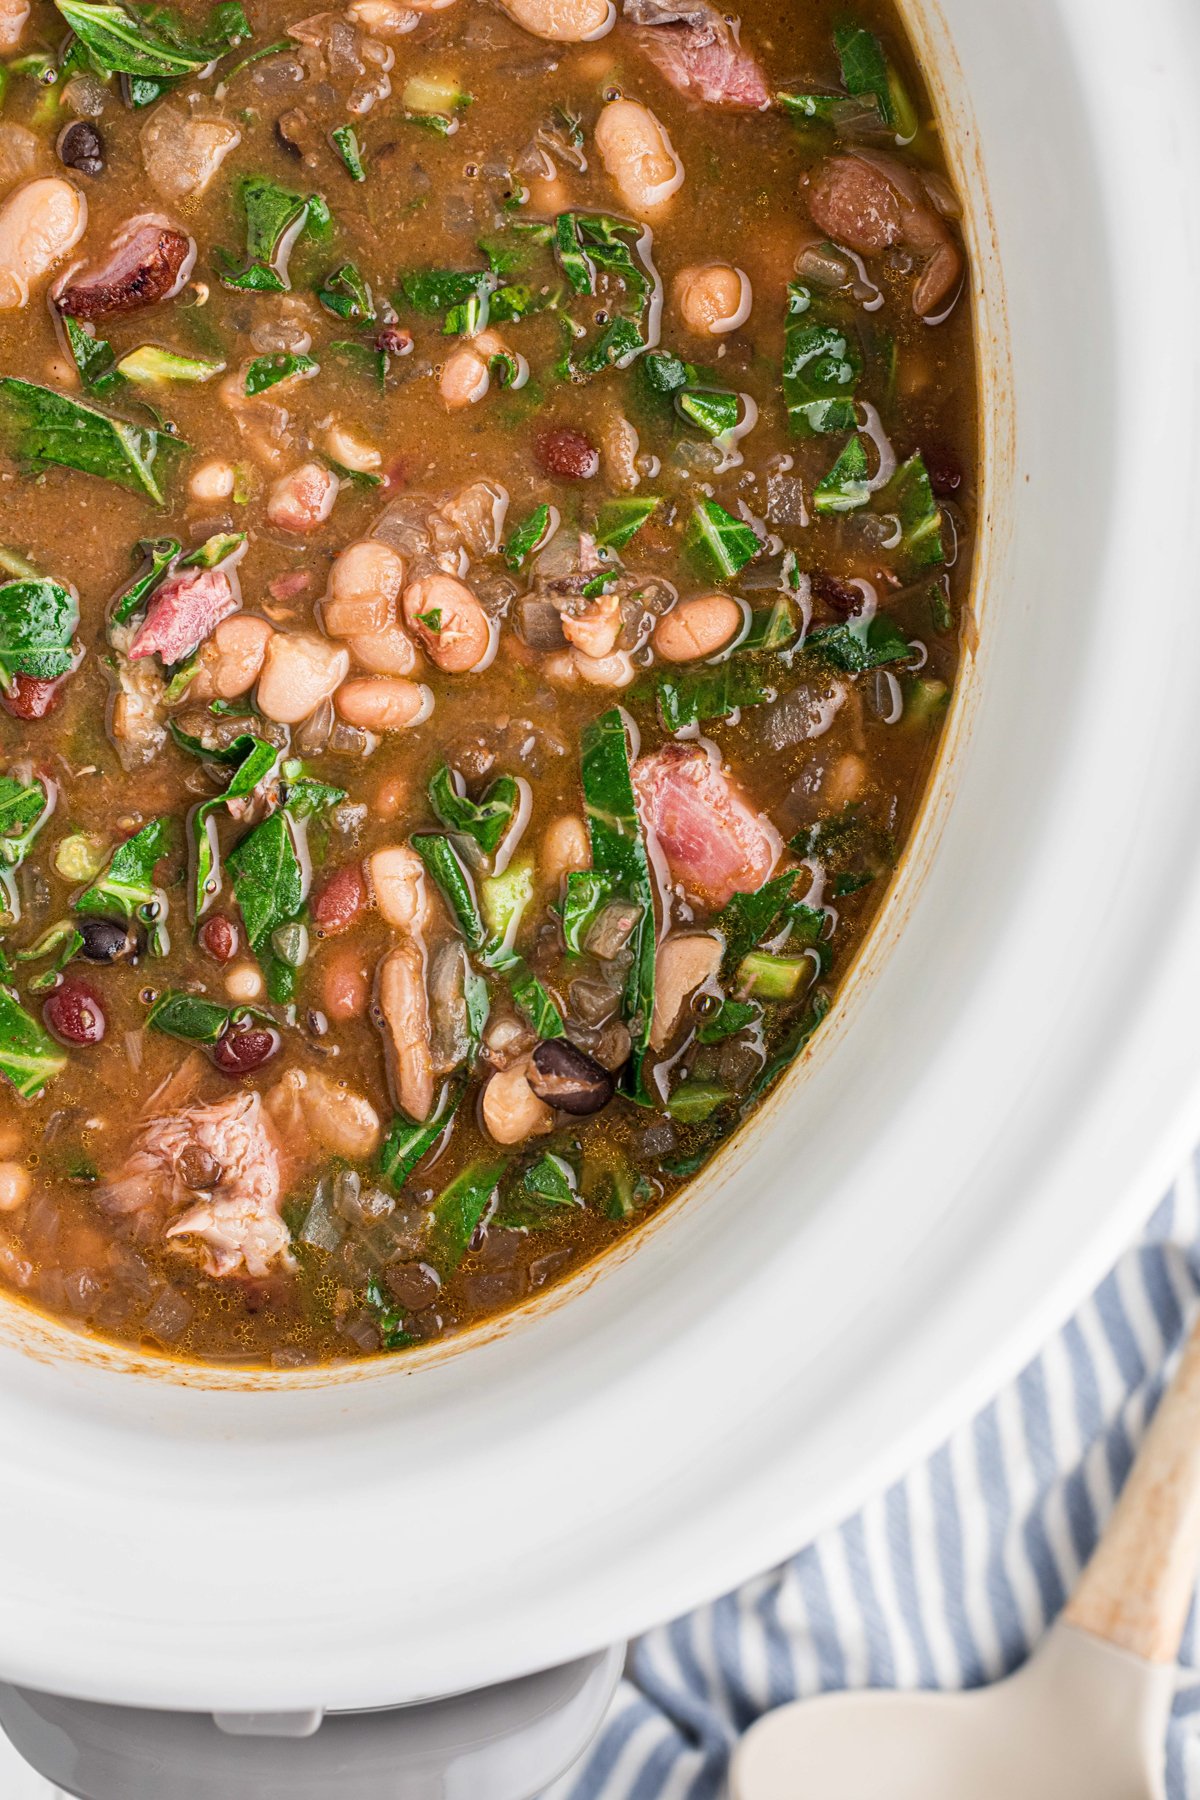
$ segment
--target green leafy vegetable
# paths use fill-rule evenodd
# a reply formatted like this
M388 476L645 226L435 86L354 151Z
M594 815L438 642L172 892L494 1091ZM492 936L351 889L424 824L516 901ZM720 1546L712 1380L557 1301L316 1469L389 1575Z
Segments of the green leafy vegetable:
M138 384L155 384L167 381L198 383L207 382L223 371L226 365L223 361L214 362L182 355L150 345L141 347L123 356L116 365L116 372L126 380Z
M161 904L154 878L157 865L173 846L174 820L164 817L152 820L115 850L104 874L75 901L73 910L84 915L119 916L130 919L136 914L143 914Z
M242 5L225 3L214 8L202 39L190 42L183 36L175 16L162 7L97 4L90 0L55 0L56 7L83 45L94 68L101 73L136 76L158 82L177 80L206 68L223 49L231 48L251 35Z
M306 354L280 352L253 359L246 372L244 390L247 396L254 396L277 384L301 376L307 377L315 375L319 370L319 364L314 358Z
M167 990L155 1001L146 1018L147 1027L185 1041L201 1044L214 1044L228 1031L233 1022L247 1015L248 1008L223 1006L191 993Z
M31 467L61 466L109 480L162 505L164 501L157 465L172 451L186 446L165 431L120 420L87 403L14 377L0 378L0 439L11 453Z
M386 1293L378 1276L372 1276L367 1283L364 1298L364 1306L379 1331L382 1350L393 1351L408 1347L418 1341L416 1337L404 1329L404 1314L394 1299Z
M697 1031L697 1042L704 1044L714 1044L725 1041L747 1027L756 1024L762 1017L761 1007L751 1001L727 1000L722 1002L718 1010L702 1022Z
M654 351L644 358L640 366L642 380L657 397L670 397L686 386L689 380L696 375L693 367L671 353Z
M273 933L297 919L304 901L304 871L285 809L272 813L235 846L226 860L233 880L234 892L250 944L263 968L270 997L280 1003L291 1000L295 983L295 967L276 954L271 942Z
M554 248L557 261L571 289L579 296L595 296L601 275L607 279L608 320L578 355L574 341L568 345L565 361L568 371L585 375L600 373L608 367L625 368L657 339L657 326L651 303L659 290L658 276L650 257L650 235L643 225L602 213L568 212L559 215L554 226ZM618 304L617 293L623 293L625 303Z
M485 877L480 886L480 905L490 940L508 950L512 949L522 919L533 897L535 882L532 858L523 857L512 861L502 874Z
M125 625L144 605L166 576L182 548L180 541L174 538L161 538L153 540L141 540L137 547L147 565L134 581L114 601L110 610L110 627Z
M614 898L614 889L611 879L592 870L572 870L567 875L566 894L562 903L561 914L564 939L568 951L575 955L583 954L586 937L599 914Z
M895 662L911 660L914 653L912 645L894 621L882 614L876 614L869 620L858 618L818 630L810 635L804 645L805 654L817 655L845 673L858 674Z
M24 1099L38 1098L52 1078L60 1074L67 1065L68 1057L35 1019L30 1016L4 988L0 988L0 1071Z
M737 394L719 390L696 389L686 387L675 394L675 406L680 415L714 439L719 439L733 432L737 425L740 405Z
M666 1102L665 1111L674 1121L686 1124L703 1123L719 1108L736 1097L732 1092L714 1083L690 1078L679 1085Z
M13 922L21 915L18 891L12 877L27 856L39 831L53 812L54 802L51 790L35 777L26 783L7 776L0 776L0 922Z
M122 386L122 378L116 371L115 354L110 343L97 337L81 323L69 315L62 315L62 322L72 357L84 388L90 392L101 394Z
M237 192L246 217L246 250L242 268L225 251L216 252L223 268L219 276L224 286L243 291L280 293L291 290L288 266L292 249L304 231L325 232L331 223L328 207L319 195L304 196L282 188L264 176L249 176L239 182Z
M858 424L854 394L863 369L862 353L847 328L818 315L809 289L795 282L788 287L789 305L782 370L782 385L791 431L804 436L854 430Z
M597 518L594 535L597 548L617 550L623 549L647 522L660 504L659 498L647 496L643 498L619 498L608 501L602 506Z
M698 722L727 717L743 708L761 703L769 694L753 664L739 655L733 655L717 665L672 672L661 671L657 678L657 697L660 716L665 729L673 733Z
M557 1037L565 1034L563 1019L553 1000L511 945L509 932L500 937L489 933L484 923L471 877L449 838L435 833L417 833L411 841L440 888L470 949L486 967L505 978L518 1008L527 1016L541 1037Z
M656 943L653 882L632 785L625 713L615 706L583 729L581 764L582 785L594 874L609 884L612 894L639 905L641 915L629 939L633 959L624 993L623 1012L633 1040L631 1075L633 1097L646 1100L643 1067L649 1042L654 1007Z
M428 784L429 798L435 814L450 831L467 840L469 846L484 860L494 856L510 829L521 807L522 791L520 782L508 774L501 775L492 783L480 802L473 801L466 794L464 780L443 761L435 771Z
M796 92L780 91L775 97L778 104L792 117L808 121L819 121L826 124L836 124L840 111L847 105L843 95L814 92Z
M360 145L353 127L349 125L344 125L334 129L330 134L332 141L353 181L362 182L366 180L366 170Z
M557 515L548 504L542 503L516 527L504 546L504 557L509 567L515 570L520 568L526 560L548 540L557 524Z
M52 989L57 985L59 974L75 956L83 945L83 938L70 920L60 920L42 933L34 943L15 953L14 961L18 963L34 962L52 958L48 966L27 981L29 992L40 992Z
M483 301L497 284L491 271L458 271L446 269L429 268L402 275L400 282L400 293L405 303L416 311L426 314L443 314L473 298Z
M899 554L910 573L916 573L943 564L946 555L942 534L942 513L934 495L925 463L918 452L899 467L880 497L885 510L895 512L899 518L902 532Z
M841 63L843 80L849 94L874 98L884 123L894 129L899 140L908 143L916 134L919 122L911 101L897 73L889 63L879 38L865 28L847 22L835 31L835 41Z
M469 1165L434 1201L431 1207L432 1221L426 1249L427 1260L445 1282L453 1275L465 1255L471 1240L487 1213L507 1165L504 1161L488 1161Z
M749 525L732 517L716 500L706 498L695 501L688 536L688 546L696 560L721 579L730 579L755 557L761 547L757 535Z
M69 672L75 659L71 644L79 621L78 602L67 588L48 578L11 581L0 586L0 690L10 691L14 676L23 675L42 680L54 680Z
M841 514L860 509L868 503L870 497L868 460L862 439L856 436L850 439L827 474L815 484L813 498L815 510L821 515Z
M794 871L789 871L768 882L754 893L735 893L721 910L715 922L725 941L721 972L726 975L740 964L747 953L780 927L796 878Z
M538 1158L516 1181L505 1185L493 1223L504 1229L539 1230L562 1220L565 1212L578 1207L581 1203L575 1187L574 1174L569 1164L561 1157L548 1152Z
M895 843L889 832L873 823L858 803L850 803L840 812L796 834L789 845L798 856L818 862L830 879L833 896L841 897L857 891L887 872L895 860Z
M224 752L222 760L237 761L237 766L228 786L223 793L196 806L188 820L193 853L192 902L195 919L199 919L215 900L221 885L219 852L216 828L216 814L227 809L230 801L250 796L270 775L279 761L280 752L276 746L246 733L234 739Z
M794 642L800 631L791 604L786 595L782 595L769 607L758 608L752 613L748 629L738 648L743 651L771 651L785 648Z
M367 324L374 323L377 315L370 288L355 264L347 262L332 272L317 293L319 303L338 317L350 322Z

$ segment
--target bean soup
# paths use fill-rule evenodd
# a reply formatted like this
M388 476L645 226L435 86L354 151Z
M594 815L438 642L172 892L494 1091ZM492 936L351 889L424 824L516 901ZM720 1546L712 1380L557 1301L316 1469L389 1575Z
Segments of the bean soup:
M678 1194L806 1049L871 924L923 798L967 629L976 486L975 372L965 251L927 94L891 5L747 0L741 18L691 0L363 0L313 15L287 0L165 6L81 0L0 0L0 1280L19 1296L85 1328L182 1357L288 1368L423 1345L511 1307L580 1268Z

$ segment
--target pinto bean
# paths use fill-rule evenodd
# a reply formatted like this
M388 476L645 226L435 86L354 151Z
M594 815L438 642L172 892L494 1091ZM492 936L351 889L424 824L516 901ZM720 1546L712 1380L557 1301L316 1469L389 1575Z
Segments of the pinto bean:
M531 34L550 41L571 43L592 41L604 35L611 29L616 17L615 8L606 0L502 0L503 7L514 21Z
M190 697L195 700L232 699L249 692L259 677L270 640L275 634L268 622L254 615L236 614L219 623L201 652L201 666L190 691Z
M11 1212L21 1207L27 1202L32 1190L32 1178L28 1170L17 1161L5 1161L0 1164L0 1212Z
M331 1022L340 1023L365 1015L370 1000L370 981L361 953L349 947L337 950L325 960L321 981L322 1005Z
M397 930L418 933L422 932L431 917L424 865L418 854L407 845L396 845L375 852L367 860L366 868L377 907L385 921Z
M675 302L685 327L697 335L721 335L739 328L748 320L752 303L752 288L748 277L739 269L726 263L715 262L686 268L676 276L673 289Z
M378 469L382 463L382 453L353 433L349 428L336 422L325 433L325 446L330 456L343 467L355 472L367 473Z
M422 722L432 710L432 696L427 686L398 677L375 676L348 680L337 691L333 699L339 716L349 724L377 733L401 730Z
M589 659L607 659L615 649L621 631L622 621L620 595L613 593L598 596L578 615L563 614L561 621L562 630L567 640Z
M330 573L328 596L324 602L322 620L329 635L348 638L380 630L386 623L403 585L404 565L397 551L378 539L365 539L347 546L334 561Z
M484 331L475 338L452 351L443 366L439 382L439 392L444 403L450 410L458 410L481 400L488 391L490 383L490 357L505 353L505 344L495 332Z
M382 958L377 979L377 1001L388 1036L389 1060L397 1101L408 1117L420 1123L428 1117L433 1105L434 1083L428 998L425 981L425 957L420 945L412 939L399 943Z
M591 478L598 472L600 465L599 453L591 442L582 432L570 427L561 426L541 433L534 441L534 455L540 466L548 473L560 479L578 480Z
M495 1142L504 1146L515 1145L531 1137L545 1135L553 1128L553 1111L533 1091L528 1076L532 1063L528 1056L493 1075L483 1089L481 1109L484 1126Z
M29 182L7 197L0 209L0 312L26 306L32 288L77 244L87 223L87 203L73 183L59 177L43 177Z
M723 952L721 943L714 935L698 933L674 933L667 936L659 947L656 958L654 1011L650 1039L651 1048L659 1053L670 1043L682 1019L687 1002L695 991L715 976L720 966Z
M714 655L734 638L743 625L743 611L731 597L722 592L686 599L659 620L653 634L652 642L655 653L666 662L681 663Z
M461 581L443 573L423 577L409 584L403 594L403 611L406 624L438 668L449 673L463 673L475 669L487 658L492 647L492 634L488 617L470 589Z
M258 707L267 717L280 724L295 725L307 718L323 701L332 697L349 672L349 652L309 633L275 633L268 642L257 690Z
M326 937L340 934L355 924L367 905L367 892L361 863L350 863L334 871L325 881L312 900L310 909L314 924L321 935Z
M604 166L628 208L638 216L656 211L677 192L684 179L684 169L663 126L651 111L639 102L622 99L604 105L595 127L595 142Z
M539 863L542 878L548 883L560 883L569 872L588 869L591 864L590 846L584 821L577 815L567 814L552 820L544 832L541 845Z
M320 464L308 462L280 477L271 487L266 509L269 522L278 528L296 534L305 534L316 530L329 518L340 487L339 479L333 471Z

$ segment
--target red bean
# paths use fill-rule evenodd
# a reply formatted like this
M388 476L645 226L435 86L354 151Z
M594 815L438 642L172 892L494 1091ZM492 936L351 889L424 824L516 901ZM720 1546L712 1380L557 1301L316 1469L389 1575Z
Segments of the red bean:
M369 976L358 953L348 948L344 948L330 955L322 974L322 997L324 1010L332 1022L341 1023L364 1014L370 1001L371 987Z
M235 1077L250 1073L261 1067L278 1052L281 1042L279 1034L269 1027L249 1026L242 1029L230 1028L218 1039L212 1050L213 1061L222 1072Z
M224 915L217 914L204 921L199 930L198 937L201 948L218 963L225 964L236 955L239 945L239 936L236 926Z
M406 355L412 350L414 341L412 332L396 325L388 325L377 332L374 340L376 349L385 353L395 355Z
M76 978L68 977L48 997L43 1006L43 1018L48 1029L59 1041L72 1046L85 1046L99 1043L105 1035L106 1019L99 998L88 984Z
M326 936L337 935L346 930L355 922L367 903L367 895L361 865L357 863L344 866L331 875L311 902L311 914L319 934Z
M562 479L578 480L591 478L598 472L600 460L598 451L586 436L571 427L557 427L540 434L535 441L534 454L537 461L547 473Z
M816 569L811 576L812 596L840 618L847 618L854 616L861 610L864 603L863 596L857 588L825 571Z
M0 698L6 710L14 717L25 720L37 720L46 716L56 704L61 686L64 678L46 680L19 673L13 677L11 687Z
M960 464L953 454L943 447L935 447L922 452L934 495L946 499L956 493L963 483L963 472Z

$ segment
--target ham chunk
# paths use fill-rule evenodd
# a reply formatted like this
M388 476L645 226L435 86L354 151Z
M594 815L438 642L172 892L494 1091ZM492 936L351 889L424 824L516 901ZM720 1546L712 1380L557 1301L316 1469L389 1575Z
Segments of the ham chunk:
M227 574L218 568L185 570L167 579L151 599L145 618L135 633L128 653L131 661L157 654L165 666L170 666L181 661L207 639L220 622L238 609L239 599Z
M147 1121L135 1148L115 1178L97 1196L109 1214L135 1218L147 1230L159 1225L165 1238L195 1252L209 1275L263 1277L279 1259L287 1260L289 1233L279 1213L284 1189L283 1152L259 1093L244 1090L214 1104L186 1106Z
M913 308L923 319L940 313L952 300L963 273L963 256L947 225L945 215L953 209L953 197L939 184L923 182L913 170L884 154L864 149L831 157L819 168L808 192L808 208L814 224L831 239L863 255L877 254L896 246L905 247L924 263L913 289Z
M55 298L60 312L85 321L103 320L169 299L184 285L195 261L196 247L192 239L157 215L143 215L129 221L116 238L101 265L78 272Z
M699 0L626 0L624 16L636 29L637 43L675 90L708 104L734 109L761 110L770 104L770 93L756 59L740 46L736 28L716 7Z
M670 744L638 760L631 773L643 826L657 838L673 879L688 892L716 906L723 905L736 892L754 892L770 877L781 852L780 838L768 821L754 811L715 756L698 745Z

